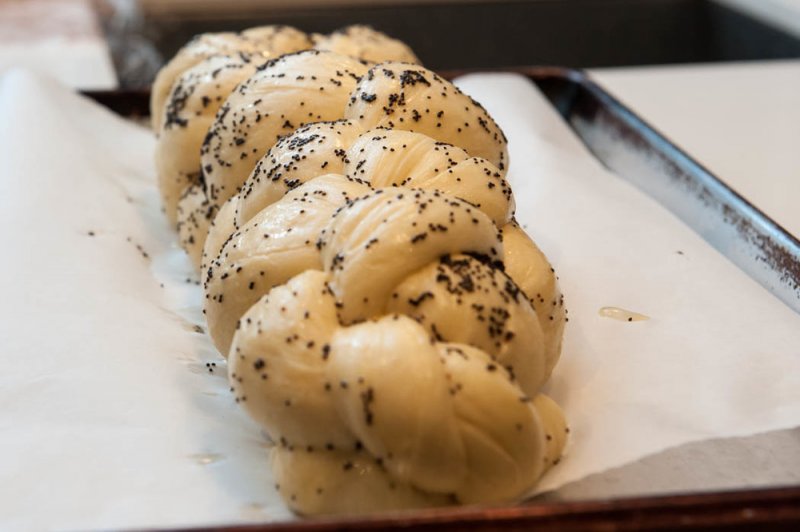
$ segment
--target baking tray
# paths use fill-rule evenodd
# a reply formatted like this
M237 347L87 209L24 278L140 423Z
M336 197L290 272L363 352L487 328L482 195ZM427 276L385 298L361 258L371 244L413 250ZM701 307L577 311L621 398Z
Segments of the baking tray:
M523 67L509 70L526 76L536 84L597 159L616 174L655 198L751 277L796 312L800 313L800 242L591 80L581 71L549 67ZM509 530L534 528L538 530L649 530L704 529L749 530L755 527L777 530L800 530L800 486L753 490L749 489L681 495L572 502L529 502L513 506L449 508L366 517L312 519L296 522L209 528L203 530L275 530L326 531L347 529L376 530L409 528L444 530ZM123 116L142 119L148 115L149 91L88 92L84 94ZM441 73L450 79L473 71L450 71Z

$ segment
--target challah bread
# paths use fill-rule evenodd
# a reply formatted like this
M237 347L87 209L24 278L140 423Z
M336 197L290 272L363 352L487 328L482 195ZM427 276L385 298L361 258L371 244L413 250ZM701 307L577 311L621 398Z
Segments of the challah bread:
M153 131L159 133L163 123L163 111L169 94L177 79L186 71L205 59L215 55L228 55L240 52L260 55L264 60L284 54L311 48L313 44L307 34L289 26L271 25L249 29L239 33L228 32L200 34L184 46L158 73L152 85L150 106Z
M219 108L235 86L252 75L263 61L259 57L241 52L234 55L216 55L203 60L179 76L173 86L165 108L159 137L156 147L156 166L163 206L168 218L173 225L177 222L178 200L186 193L188 188L201 182L200 151L202 144Z
M421 63L413 52L404 42L392 38L365 25L352 25L325 35L315 34L311 36L315 49L334 52L359 58L372 63L378 63L386 61L396 61L408 63Z
M505 176L509 164L505 136L483 107L433 72L409 62L417 60L407 46L362 26L325 37L313 36L315 49L287 54L259 65L248 53L220 54L199 61L176 79L164 117L159 156L164 202L195 265L202 262L204 309L211 338L227 360L233 394L275 444L270 453L277 488L290 507L300 514L345 513L512 500L522 497L562 455L568 428L558 405L539 392L559 358L566 313L552 266L513 218L515 201ZM369 67L368 61L395 60Z
M292 508L301 513L350 511L350 505L376 510L459 502L486 502L512 499L525 493L558 457L565 440L562 434L554 441L553 431L565 431L564 421L556 407L545 399L533 400L545 377L547 362L537 319L527 299L491 258L503 256L498 231L488 216L464 202L434 190L377 189L335 211L321 238L323 270L310 269L275 287L240 317L230 350L229 369L235 396L278 444L272 455L280 491ZM422 306L429 300L457 312L459 306L485 305L485 333L447 324L447 311ZM391 312L392 301L414 294L421 287L426 295L405 302L419 315ZM323 467L332 476L307 485L309 467ZM449 264L451 277L440 271L431 280L425 265ZM367 494L355 486L361 482L357 463L374 487ZM357 502L341 500L342 493L358 492L367 499ZM329 176L309 180L292 194ZM532 341L514 343L515 334ZM480 259L454 252L474 252ZM488 344L488 352L475 344ZM409 310L396 302L397 310Z

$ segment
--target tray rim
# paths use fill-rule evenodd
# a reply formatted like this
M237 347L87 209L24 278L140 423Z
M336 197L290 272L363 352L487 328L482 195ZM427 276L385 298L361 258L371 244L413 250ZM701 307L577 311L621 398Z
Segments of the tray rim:
M181 530L190 531L227 532L283 532L327 532L335 530L369 530L406 529L461 530L468 526L470 530L526 530L535 528L538 532L580 530L695 530L753 528L776 530L789 530L800 524L800 486L762 489L722 491L701 493L563 502L552 502L499 506L450 507L382 514L374 516L344 517L319 517L287 522L187 528Z
M360 516L308 518L304 520L234 525L221 525L180 528L189 531L241 532L250 531L297 531L370 530L425 528L440 530L497 530L536 529L541 531L560 530L655 530L701 529L748 530L756 526L760 529L781 530L800 529L800 485L763 488L750 488L602 499L547 502L525 501L514 504L491 506L448 507ZM491 73L516 73L531 79L554 78L578 84L628 119L641 125L648 134L677 156L715 179L724 191L761 219L776 234L796 249L800 249L800 240L730 187L670 139L603 88L583 70L557 66L523 66L439 71L439 75L449 79L468 74ZM148 117L150 89L81 91L82 94L122 116L131 117Z

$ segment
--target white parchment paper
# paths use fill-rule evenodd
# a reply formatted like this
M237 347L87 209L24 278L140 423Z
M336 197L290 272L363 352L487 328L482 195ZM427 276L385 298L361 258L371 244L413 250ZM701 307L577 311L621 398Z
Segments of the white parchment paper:
M291 518L272 487L264 438L229 396L223 363L201 331L200 289L159 209L152 159L154 140L149 131L121 119L48 80L17 71L0 78L0 362L0 528L68 529L219 524ZM553 261L565 292L570 315L562 358L548 390L564 407L573 432L567 456L544 480L540 488L547 489L688 441L747 434L800 425L800 318L767 293L661 207L599 166L530 84L519 77L496 75L464 77L459 84L489 109L510 138L512 180L521 222ZM650 321L625 323L598 316L598 308L613 305L650 315Z

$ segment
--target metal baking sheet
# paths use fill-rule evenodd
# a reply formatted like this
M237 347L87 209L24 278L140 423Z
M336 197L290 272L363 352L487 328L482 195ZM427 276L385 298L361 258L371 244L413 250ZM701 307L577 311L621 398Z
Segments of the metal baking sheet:
M527 67L512 70L532 80L591 151L605 166L659 201L721 253L796 312L800 313L800 242L578 70L546 67ZM338 519L316 519L298 522L213 529L220 530L332 530L351 528L364 530L413 527L436 529L507 529L572 530L715 528L748 529L753 526L767 526L772 529L800 529L800 486L761 490L743 490L662 497L642 497L602 501L560 502L531 502L513 506L485 508L448 508L377 517ZM85 92L89 97L124 116L144 118L148 115L149 91ZM443 73L448 79L468 72L463 70Z

